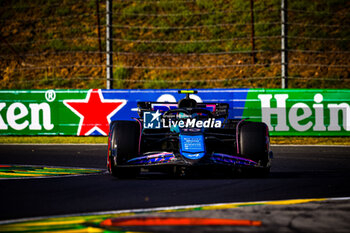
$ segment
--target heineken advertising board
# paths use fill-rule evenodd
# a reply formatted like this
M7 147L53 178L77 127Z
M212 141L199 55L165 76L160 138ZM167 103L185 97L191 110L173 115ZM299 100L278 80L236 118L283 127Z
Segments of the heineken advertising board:
M114 120L129 120L133 117L138 117L137 110L137 101L146 101L176 102L185 96L182 94L178 94L178 90L105 90L98 89L94 90L0 90L0 135L76 135L80 136L97 135L107 135L109 130L109 123ZM251 121L264 121L269 127L271 135L320 136L350 136L350 90L296 89L283 90L279 89L199 89L197 94L190 96L198 102L222 102L229 103L229 118L247 118Z

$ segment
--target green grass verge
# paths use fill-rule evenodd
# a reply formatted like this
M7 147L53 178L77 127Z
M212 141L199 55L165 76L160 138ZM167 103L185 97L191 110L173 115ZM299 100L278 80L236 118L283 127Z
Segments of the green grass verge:
M271 137L270 140L271 144L287 144L306 145L350 145L350 138L348 137Z
M107 144L107 137L103 136L84 137L70 136L0 136L0 144L94 144L98 143L98 144L102 143Z
M0 144L28 144L56 144L54 143L63 144L107 144L107 137L102 136L86 137L64 136L0 136ZM271 144L290 144L313 145L350 145L349 137L271 137Z

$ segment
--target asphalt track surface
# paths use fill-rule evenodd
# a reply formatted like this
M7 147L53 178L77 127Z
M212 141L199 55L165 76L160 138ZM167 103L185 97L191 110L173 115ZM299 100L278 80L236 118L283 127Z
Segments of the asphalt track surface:
M136 179L128 180L118 180L105 173L83 176L37 179L0 180L1 191L0 196L0 220L83 213L90 212L133 209L181 205L238 202L293 199L304 198L344 197L350 197L350 147L314 146L273 146L274 156L273 165L270 176L264 179L243 177L233 178L216 177L212 178L184 178L176 179L158 174L146 174ZM60 166L105 169L107 145L0 145L0 164L31 165Z

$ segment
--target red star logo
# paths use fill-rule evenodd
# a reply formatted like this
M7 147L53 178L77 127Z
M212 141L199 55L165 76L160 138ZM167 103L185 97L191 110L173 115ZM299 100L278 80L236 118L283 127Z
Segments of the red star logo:
M77 135L89 135L97 130L99 132L103 135L107 135L109 131L109 124L111 121L111 117L117 112L126 104L126 100L104 99L101 90L93 89L95 90L89 90L85 99L75 100L64 100L64 104L73 112L80 117L79 127L78 130Z

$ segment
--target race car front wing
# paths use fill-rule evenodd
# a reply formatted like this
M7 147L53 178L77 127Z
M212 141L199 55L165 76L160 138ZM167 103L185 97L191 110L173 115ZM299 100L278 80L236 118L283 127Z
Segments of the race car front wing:
M153 153L148 153L138 157L131 159L126 162L126 166L143 166L166 165L164 164L171 165L198 166L217 164L218 165L234 166L243 167L260 167L258 163L252 160L236 156L219 153L213 153L209 155L204 156L204 158L200 160L195 163L192 161L185 158L179 154L178 155L171 152L155 152Z

